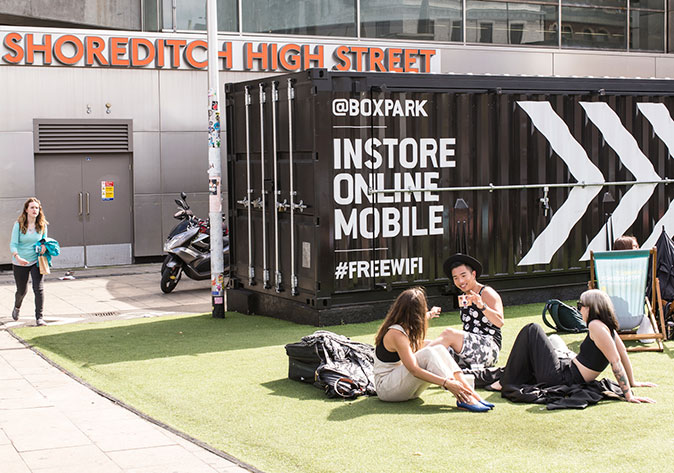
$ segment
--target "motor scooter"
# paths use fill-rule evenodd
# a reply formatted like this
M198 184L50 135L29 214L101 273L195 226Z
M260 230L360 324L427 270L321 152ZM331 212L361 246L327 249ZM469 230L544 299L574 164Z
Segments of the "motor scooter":
M210 231L209 222L194 215L187 202L187 195L182 191L179 199L174 199L179 209L173 217L181 221L170 231L164 244L164 251L168 253L161 266L161 274L160 287L163 292L168 294L174 290L184 273L190 278L196 280L209 279L211 274L210 249ZM223 226L223 251L224 271L229 272L229 244L228 229Z

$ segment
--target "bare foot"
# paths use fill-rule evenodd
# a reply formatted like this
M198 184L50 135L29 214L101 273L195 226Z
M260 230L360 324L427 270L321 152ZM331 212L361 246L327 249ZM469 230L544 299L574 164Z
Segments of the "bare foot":
M499 380L498 382L498 380L496 381L490 385L490 388L496 391L501 391L502 387Z

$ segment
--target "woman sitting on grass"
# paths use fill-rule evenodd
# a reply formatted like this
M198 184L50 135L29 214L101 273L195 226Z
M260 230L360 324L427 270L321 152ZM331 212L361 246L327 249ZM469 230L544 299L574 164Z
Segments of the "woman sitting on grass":
M495 406L482 400L466 381L460 369L440 339L430 342L424 341L429 319L439 316L440 308L434 307L428 311L425 293L422 288L411 288L400 294L389 310L375 338L375 358L374 369L375 387L378 397L383 401L397 402L416 398L431 384L436 384L451 392L457 399L457 407L477 412L486 412Z
M555 349L539 325L531 323L525 326L517 336L500 380L493 384L491 388L499 390L506 385L521 386L541 383L548 386L581 384L595 380L610 362L615 377L627 401L635 403L653 403L651 398L635 396L631 387L656 386L652 383L635 381L631 364L624 344L616 332L618 326L612 302L607 294L596 289L583 292L578 303L581 314L589 329L588 334L580 346L580 353L572 358L559 358Z

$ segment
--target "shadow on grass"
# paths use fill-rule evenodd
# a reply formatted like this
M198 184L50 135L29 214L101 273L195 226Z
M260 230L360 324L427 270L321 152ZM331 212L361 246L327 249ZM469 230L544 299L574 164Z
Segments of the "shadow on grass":
M304 336L312 333L318 328L265 317L228 313L226 319L215 319L209 314L193 316L168 317L109 322L98 324L81 325L77 327L69 326L54 326L24 329L16 330L17 334L36 347L58 353L72 360L92 365L221 352L277 346L298 341ZM373 338L378 322L324 328L350 337L368 335Z
M326 409L331 409L328 417L328 421L344 421L370 415L389 414L399 415L404 414L421 414L458 413L463 412L456 407L456 401L451 395L437 388L429 388L422 396L427 399L431 396L442 396L445 404L425 404L422 397L404 402L383 402L375 396L363 396L353 400L346 400L339 398L329 399L322 390L310 384L287 379L279 379L261 384L270 391L270 395L279 396L302 401L307 400L323 400L326 404ZM497 395L491 397L493 402L493 397L501 397Z
M426 404L422 398L418 398L403 402L384 402L380 400L375 396L362 398L351 402L346 402L342 401L339 405L331 410L327 418L328 421L336 422L347 421L366 416L393 415L403 415L407 414L422 415L434 415L440 413L462 413L463 411L456 407L454 399L446 393L437 393L445 396L446 400L446 404ZM425 392L424 397L428 398L429 394Z
M43 350L54 352L73 361L90 366L94 365L212 353L277 346L295 342L319 329L313 326L296 324L274 318L230 312L225 319L213 319L210 314L202 315L140 319L74 326L55 326L17 329L17 333L29 343ZM325 327L320 328L372 344L375 333L381 321ZM533 315L539 304L529 304L506 309L506 324L510 320ZM433 331L449 326L460 328L458 313L449 313L433 321ZM286 356L281 347L279 355Z
M16 330L19 335L34 346L58 353L72 360L91 365L218 352L277 346L299 341L303 336L310 335L319 328L261 316L245 315L230 311L224 319L215 319L209 314L195 316L151 318L73 326L53 326L36 328L32 327ZM372 343L380 321L364 323L324 327L320 328L350 337L364 337L363 342ZM458 314L454 316L442 316L437 325L458 325Z

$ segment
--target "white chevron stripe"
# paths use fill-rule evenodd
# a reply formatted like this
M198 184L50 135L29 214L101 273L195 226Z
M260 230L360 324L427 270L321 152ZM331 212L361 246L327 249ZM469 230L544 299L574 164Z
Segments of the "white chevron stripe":
M534 126L544 135L557 155L566 163L571 173L578 182L601 183L605 182L603 176L597 167L591 162L582 146L578 143L570 132L568 127L552 108L549 102L539 101L519 101L518 104L530 117ZM601 190L601 185L590 187L574 187L569 194L568 198L552 217L549 224L535 240L530 250L517 265L545 264L549 263L553 256L568 238L571 230L576 223L586 211L589 204Z
M655 133L664 143L668 148L670 157L674 156L674 123L666 106L661 103L637 103L638 109L651 124ZM652 248L659 237L663 227L671 237L674 232L674 205L671 205L659 221L655 225L651 234L642 245L643 248Z
M633 174L637 181L652 181L661 179L654 169L652 164L642 152L633 136L626 130L617 114L605 102L580 102L588 117L592 121L602 134L605 141L616 153L629 172ZM657 186L657 184L639 184L635 183L621 199L612 216L614 235L620 236L632 225L641 209L649 199ZM588 260L590 251L601 251L606 249L606 234L607 228L605 224L589 244L585 253L580 260Z

